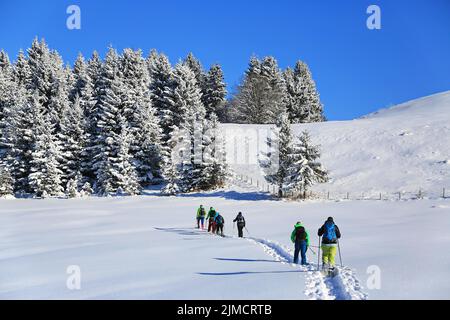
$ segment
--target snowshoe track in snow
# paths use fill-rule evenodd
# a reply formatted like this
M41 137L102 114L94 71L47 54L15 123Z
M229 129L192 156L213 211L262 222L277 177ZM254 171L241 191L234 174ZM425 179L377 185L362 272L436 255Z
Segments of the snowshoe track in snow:
M339 272L337 276L333 277L327 277L317 270L317 265L312 265L302 266L292 263L293 259L293 250L271 240L252 238L245 238L249 241L261 246L265 252L276 260L284 264L289 264L306 272L306 285L304 293L309 298L313 300L366 300L368 295L361 291L363 290L353 270L347 267L337 267Z

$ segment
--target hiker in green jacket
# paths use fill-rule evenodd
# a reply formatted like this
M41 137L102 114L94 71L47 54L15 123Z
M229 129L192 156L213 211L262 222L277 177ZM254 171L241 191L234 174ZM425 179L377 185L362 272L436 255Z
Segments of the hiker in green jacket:
M204 229L204 223L206 212L203 206L204 205L200 205L199 209L198 207L196 218L197 222L197 227L199 230L200 226L200 222L201 224L201 229Z
M291 234L291 241L295 244L294 259L293 263L298 264L299 252L301 252L301 265L307 265L306 252L309 246L309 237L308 233L300 221L294 225L294 229Z
M214 219L216 215L216 210L212 207L210 207L210 209L206 218L207 221L208 219L208 232L216 233L215 232L215 223Z

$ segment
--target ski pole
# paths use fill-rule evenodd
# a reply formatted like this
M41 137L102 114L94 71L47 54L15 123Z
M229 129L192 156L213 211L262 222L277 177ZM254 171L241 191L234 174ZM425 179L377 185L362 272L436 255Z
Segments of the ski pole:
M321 243L321 239L319 235L319 239L318 254L318 271L320 271L320 255Z
M342 259L341 256L341 252L340 248L339 239L337 241L338 246L338 250L339 256L341 267L343 267Z
M247 232L249 235L250 237L251 235L246 227L244 227Z
M316 255L316 252L310 247L312 246L309 246L309 250L315 255Z

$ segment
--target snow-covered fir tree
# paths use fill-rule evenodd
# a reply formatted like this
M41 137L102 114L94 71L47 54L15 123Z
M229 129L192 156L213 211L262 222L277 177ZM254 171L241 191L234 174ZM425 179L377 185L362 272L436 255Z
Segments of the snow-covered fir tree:
M304 131L301 136L295 137L292 132L291 125L288 115L285 111L280 116L273 131L272 136L267 139L268 152L262 154L260 165L264 171L266 181L278 187L278 197L285 197L289 192L299 192L305 194L309 187L316 183L322 183L328 181L327 172L322 166L319 161L320 156L319 147L312 145L308 132Z
M79 103L82 110L85 115L91 110L93 102L93 94L94 84L89 74L88 65L85 61L83 56L80 52L74 64L73 71L74 82L72 87L70 88L69 99L73 103L75 99L79 99Z
M78 95L76 95L75 100L71 103L67 101L62 114L61 125L61 130L57 135L60 143L61 151L60 166L61 164L62 175L61 179L64 187L71 180L77 179L77 183L81 183L78 179L81 175L82 170L81 166L82 152L86 143L85 124L85 119Z
M159 126L159 120L152 105L149 87L150 79L146 63L140 50L136 51L129 49L125 49L121 61L121 72L124 84L123 107L122 113L125 117L130 127L130 133L132 137L130 150L139 180L143 187L161 180L160 168L161 148L161 132Z
M294 147L294 152L293 163L290 172L290 176L288 184L288 189L303 192L303 195L313 185L317 183L323 183L328 181L328 172L319 161L320 157L320 150L319 146L313 145L308 131L303 131L301 135L298 137Z
M24 86L26 81L26 80L30 78L29 73L30 71L28 67L28 63L24 53L21 49L13 66L13 71L12 69L13 77L13 81L19 86Z
M285 109L285 100L286 90L284 81L281 71L278 67L276 60L270 56L265 58L261 61L255 57L251 58L248 69L246 72L243 82L238 88L237 92L233 98L233 110L231 110L232 120L241 123L257 123L261 124L268 123L274 123L279 114Z
M180 151L183 155L183 158L180 171L180 178L179 187L184 192L196 189L200 182L202 173L201 169L203 164L197 159L201 153L201 138L203 130L203 123L206 113L204 106L201 100L201 91L196 79L195 74L187 65L178 63L175 69L174 75L175 87L172 93L172 104L165 116L166 121L168 120L171 128L177 127L179 130L170 134L172 135L181 133L181 147Z
M193 54L191 51L184 60L183 63L186 66L190 68L193 73L194 73L197 85L200 89L200 91L202 95L202 103L205 104L205 101L203 100L205 93L205 88L207 75L206 75L200 62Z
M114 178L111 184L118 194L134 195L139 193L141 189L135 169L132 162L132 156L130 152L131 141L133 137L124 118L120 120L121 127L121 131L116 149L117 155L111 165L111 171Z
M180 145L183 141L182 140L183 135L178 127L174 126L171 131L170 138L167 142L167 148L163 154L162 164L163 162L162 170L163 176L167 184L160 192L164 195L175 195L181 191L179 184L181 179L179 174L181 163Z
M317 89L308 66L303 61L298 61L294 70L287 68L284 73L284 78L286 82L286 87L287 91L286 98L286 107L289 114L289 117L292 123L320 122L325 120L323 113L323 109Z
M209 70L205 78L204 91L202 100L206 109L206 115L209 119L212 112L219 116L223 116L226 100L226 96L227 92L223 72L219 64L214 64Z
M12 67L10 63L8 55L2 50L0 53L0 141L3 134L3 128L4 114L8 112L8 109L12 106L14 97L15 91L12 75ZM3 148L0 144L0 157L2 153Z
M262 158L260 161L260 166L264 170L266 182L278 186L278 196L282 197L288 189L294 156L294 140L289 119L287 113L285 112L278 117L275 128L272 129L272 135L267 138L268 153L262 153Z
M162 139L165 145L169 139L169 135L172 125L170 116L170 109L173 103L171 99L173 89L175 85L173 77L173 72L172 67L167 56L161 53L158 54L154 49L152 51L147 59L147 63L150 79L150 83L149 85L152 105L156 110L156 114L160 119L160 124L162 131Z
M202 176L203 178L200 187L204 190L212 189L224 186L228 175L228 168L226 160L225 141L222 131L220 130L218 118L214 113L212 113L209 120L205 120L205 124L204 127L208 129L203 134L203 144L204 148L203 153L203 172Z
M38 110L36 101L38 98L34 96L28 97L27 92L23 87L17 87L17 91L15 91L14 101L9 107L4 110L4 118L2 122L2 129L1 144L3 149L2 156L2 162L9 170L13 178L15 184L14 191L21 193L27 193L31 191L28 181L28 177L31 171L30 161L36 136L34 133L35 121Z
M67 90L62 59L56 51L51 51L43 39L40 43L37 38L33 42L31 47L28 51L28 57L27 61L28 65L27 79L25 81L27 89L34 93L38 93L38 101L43 108L45 113L49 115L51 123L55 126L55 131L59 131L59 122L64 104L64 100L68 98L66 94Z
M120 59L117 53L114 49L110 48L105 61L98 90L99 95L97 103L98 113L98 122L97 120L98 133L96 137L96 143L94 161L93 165L96 175L96 182L95 189L102 194L108 194L117 193L119 188L128 194L137 194L140 188L130 152L130 145L132 137L127 120L123 114L124 106L125 85L123 81L123 77L120 66Z
M98 101L103 92L102 76L103 68L103 63L95 50L91 57L87 62L86 72L88 81L87 85L92 87L92 92L89 100L85 99L86 103L83 108L85 121L85 144L81 154L81 168L83 179L83 183L86 182L90 185L94 185L96 177L94 167L94 160L97 143L97 138L99 131L97 124L99 119L99 106ZM84 96L88 98L88 93Z
M79 192L78 181L76 178L72 178L67 182L66 186L65 193L68 198L75 198L79 196Z
M94 191L93 190L89 182L85 182L83 185L79 194L81 196L88 196L92 195Z
M63 191L61 178L62 174L58 160L60 157L60 147L57 139L53 132L53 127L49 114L44 113L44 108L40 105L37 93L31 103L36 111L35 115L33 133L35 136L32 148L30 164L31 166L28 182L33 194L38 197L60 196Z
M0 197L14 195L14 181L12 176L8 168L4 167L0 167Z

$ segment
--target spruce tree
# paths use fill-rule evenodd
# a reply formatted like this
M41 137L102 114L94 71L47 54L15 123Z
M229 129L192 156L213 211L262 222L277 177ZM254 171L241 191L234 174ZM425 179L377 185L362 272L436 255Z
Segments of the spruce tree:
M160 124L162 131L162 139L165 145L169 139L169 135L171 131L171 125L173 125L168 117L170 113L170 109L173 103L172 99L172 95L174 87L173 71L168 58L163 53L159 54L153 50L147 60L147 64L149 72L150 80L149 86L152 106L156 109L156 114L160 119Z
M87 62L86 72L88 81L87 85L92 87L92 92L89 100L85 99L84 111L85 125L85 144L81 154L81 170L83 177L83 183L87 182L89 185L93 185L95 182L94 158L96 154L97 140L99 132L98 122L99 120L99 100L103 93L104 88L102 78L103 68L103 64L97 52L95 50L91 57ZM88 93L84 96L88 99Z
M29 73L30 73L27 60L23 51L21 49L13 66L12 75L13 73L13 81L19 86L24 86L26 82L30 77Z
M69 198L75 198L79 196L78 185L78 180L74 178L71 178L67 183L65 191L66 196Z
M0 51L0 141L3 134L3 124L5 115L12 106L13 105L14 95L16 92L12 76L12 68L9 61L8 55L4 51ZM3 148L0 144L0 157L2 153Z
M202 145L201 142L201 137L203 130L203 121L206 115L206 111L201 100L201 91L199 87L194 73L190 68L183 64L178 64L175 69L174 76L175 87L172 93L172 104L169 109L164 118L165 123L171 128L177 127L180 131L176 134L181 134L182 146L181 151L183 155L180 172L180 180L179 187L184 192L190 191L198 188L202 172L202 162L195 158L201 156Z
M286 96L288 113L291 121L295 123L320 122L325 120L323 113L323 109L317 89L308 66L303 61L298 61L294 70L288 69L285 71L284 76L286 82L287 92Z
M82 166L82 152L86 143L85 122L83 111L79 101L78 94L72 104L68 102L64 107L61 123L61 132L57 135L60 142L61 150L61 157L60 162L62 173L61 181L64 187L71 180L77 180L80 184L79 177L81 176Z
M49 115L44 113L44 108L39 105L39 100L35 98L32 102L36 111L35 115L33 133L35 136L32 148L30 165L31 165L30 173L28 177L28 182L33 194L38 197L60 196L63 191L61 179L62 172L59 168L60 166L58 160L60 157L60 147L56 138L53 133L52 123Z
M203 96L202 100L206 109L206 115L209 119L212 113L223 116L227 93L222 70L220 65L216 64L211 67L206 76Z
M125 49L121 61L121 73L123 77L124 88L123 103L123 113L129 125L132 137L130 150L140 183L143 187L159 181L161 177L160 171L161 133L159 127L159 120L153 107L151 102L149 86L150 80L149 73L145 61L142 57L141 51L134 51L130 49Z
M34 133L35 121L38 115L38 98L37 94L30 97L27 96L28 92L23 87L18 87L14 97L14 102L5 111L2 123L2 130L1 143L4 150L2 157L2 162L9 170L13 178L15 184L14 191L21 193L28 193L32 192L29 186L28 179L31 169L31 156L35 142L36 136Z
M231 109L232 119L239 123L257 123L261 124L268 123L274 123L279 114L285 109L285 97L286 93L285 83L276 61L273 57L265 57L262 62L252 56L242 84L238 87L238 91L233 98L233 111Z
M192 52L191 51L185 59L184 58L183 64L191 69L195 76L196 82L201 91L202 97L203 98L205 94L206 79L207 77L199 60L194 56ZM202 100L202 103L205 104L205 100Z
M202 190L214 189L225 185L228 174L228 167L226 161L225 140L219 126L218 117L212 112L210 120L205 120L206 124L203 126L207 128L202 137L204 146L203 153L203 164L202 181L200 186Z
M12 176L7 167L2 166L0 169L0 197L10 196L14 195L14 181Z
M260 161L260 165L265 173L265 178L267 182L276 185L278 188L278 196L283 197L287 188L287 183L289 182L290 172L292 168L293 158L293 136L290 123L286 111L277 118L276 126L272 131L272 136L267 138L268 152L262 154L263 157Z
M290 171L290 178L288 184L288 189L295 190L302 192L305 196L307 190L316 183L323 183L328 181L328 173L319 161L320 155L320 151L319 146L313 145L308 131L303 131L301 135L297 139L297 141L294 147L294 161Z
M179 170L180 172L181 163L179 147L181 142L182 135L178 127L174 126L170 134L170 137L167 142L167 147L163 155L162 161L163 165L162 170L163 176L167 184L160 192L164 195L175 195L182 191L179 185L180 181L180 177Z

